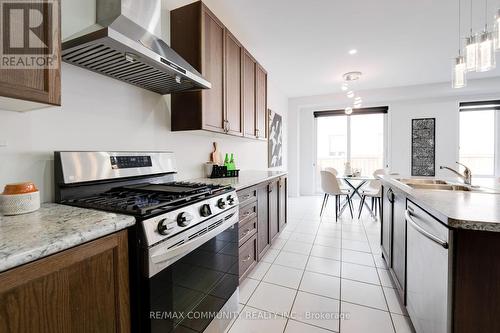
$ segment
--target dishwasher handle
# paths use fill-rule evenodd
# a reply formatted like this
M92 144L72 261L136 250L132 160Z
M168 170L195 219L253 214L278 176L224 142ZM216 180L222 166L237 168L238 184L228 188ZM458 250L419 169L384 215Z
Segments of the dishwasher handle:
M424 236L433 241L441 246L445 249L449 249L449 243L441 239L427 231L419 225L414 221L408 208L405 212L405 217L406 219L414 229L420 233Z

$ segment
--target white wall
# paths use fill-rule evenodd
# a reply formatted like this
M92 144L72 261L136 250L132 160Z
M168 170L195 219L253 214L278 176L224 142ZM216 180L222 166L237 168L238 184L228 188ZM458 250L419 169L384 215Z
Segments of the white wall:
M451 176L446 170L439 170L439 165L455 166L458 155L459 132L458 113L458 103L466 101L496 99L500 98L500 78L480 80L470 81L468 88L461 90L454 90L449 87L449 83L366 91L360 92L366 107L375 106L389 106L388 123L388 164L391 171L406 175L410 175L411 136L411 119L415 118L430 117L436 118L436 176ZM300 140L298 145L289 144L290 196L314 194L314 169L313 165L315 156L314 137L314 124L313 111L344 108L343 95L322 95L289 99L289 123L298 125L289 127L289 138L295 137L295 133L299 133Z
M231 137L202 131L190 132L170 132L170 97L156 94L64 63L62 69L62 107L55 107L24 113L0 111L0 144L6 143L7 147L0 147L0 189L6 183L31 180L35 182L41 190L43 201L53 200L53 150L166 150L176 152L179 172L178 179L188 179L202 176L203 171L202 164L208 160L213 141L218 141L223 152L234 152L240 169L267 169L267 143L248 139ZM288 102L286 97L273 82L272 72L269 73L268 104L270 108L283 115L286 147L286 125ZM62 6L63 24L63 34L67 36L70 32L64 30L64 26L74 29L73 10L77 7L72 4L81 0L67 0ZM166 19L163 26L168 28L168 11L164 11ZM287 163L285 150L284 170ZM78 12L83 13L83 9L79 7ZM212 8L218 16L217 8ZM233 30L237 37L239 31ZM244 45L245 40L240 38Z

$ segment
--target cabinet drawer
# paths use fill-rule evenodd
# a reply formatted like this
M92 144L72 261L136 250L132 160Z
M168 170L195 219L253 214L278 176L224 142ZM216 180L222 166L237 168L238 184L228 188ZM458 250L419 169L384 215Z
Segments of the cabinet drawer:
M248 221L257 217L257 203L256 201L254 202L249 204L242 207L240 206L239 212L239 216L240 226Z
M243 244L257 232L257 219L256 217L254 218L246 221L246 222L242 224L240 222L239 231L239 243L240 247Z
M257 263L257 236L255 233L247 242L240 247L239 252L239 278L240 282L246 277L251 270Z
M257 190L254 186L253 188L245 189L242 190L237 192L238 198L241 207L249 203L253 202L257 200Z

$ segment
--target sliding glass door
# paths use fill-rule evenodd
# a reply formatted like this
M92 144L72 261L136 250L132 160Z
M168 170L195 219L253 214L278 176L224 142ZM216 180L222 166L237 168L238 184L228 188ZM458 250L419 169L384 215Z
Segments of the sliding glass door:
M349 161L353 169L359 169L362 175L372 175L375 170L384 168L385 162L385 152L386 140L385 136L386 120L386 113L357 114L349 116L340 114L334 115L316 117L316 160L315 167L316 191L321 192L320 175L318 173L328 167L332 167L336 169L339 175L344 175L345 163Z

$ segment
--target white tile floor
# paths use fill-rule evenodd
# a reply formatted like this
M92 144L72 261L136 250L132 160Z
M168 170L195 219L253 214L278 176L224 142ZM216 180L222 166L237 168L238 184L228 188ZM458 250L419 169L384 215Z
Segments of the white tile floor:
M409 320L399 303L388 272L384 267L380 252L380 222L372 220L367 213L359 219L351 219L347 210L337 224L333 215L334 205L329 206L321 220L319 214L322 198L318 197L289 198L289 223L261 261L240 286L240 314L228 329L228 333L302 333L306 332L317 333L339 332L346 333L402 333L411 332Z

